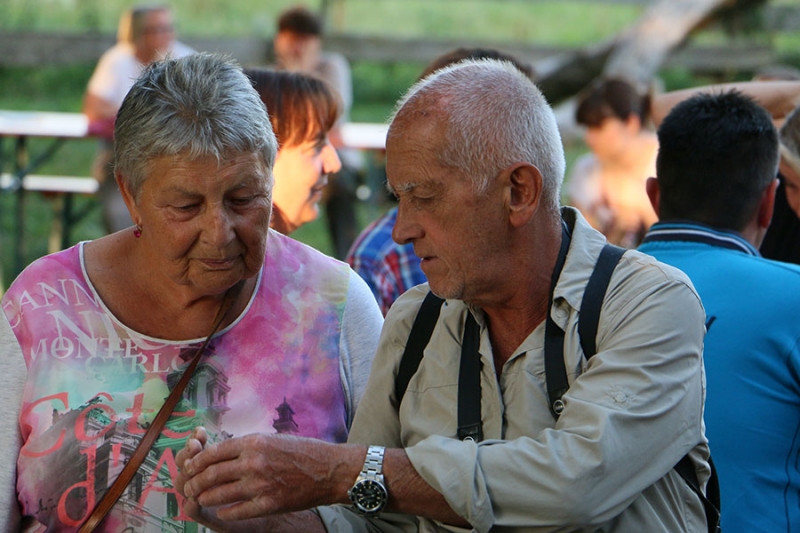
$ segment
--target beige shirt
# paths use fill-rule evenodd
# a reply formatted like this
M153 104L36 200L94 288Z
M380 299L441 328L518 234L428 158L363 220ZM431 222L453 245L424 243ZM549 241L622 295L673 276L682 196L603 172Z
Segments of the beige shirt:
M446 301L418 371L412 378L398 414L394 404L394 379L412 322L428 289L425 284L408 292L394 304L386 319L365 395L352 426L349 441L405 448L413 465L426 482L442 493L455 511L473 525L473 531L534 532L707 532L702 503L672 468L688 451L692 452L701 486L706 484L709 474L702 416L705 387L702 359L704 312L697 294L685 274L636 251L628 251L613 274L599 321L596 355L587 361L581 351L577 329L582 292L605 240L573 208L565 208L565 220L575 227L565 265L556 289L551 315L566 332L564 352L571 387L564 397L566 407L557 423L548 410L543 358L544 322L535 329L496 375L488 331L481 311L456 300ZM472 311L481 328L483 442L457 441L457 392L461 337L466 313ZM373 519L368 527L344 507L320 509L329 531L465 531L423 519L417 519L386 514L383 521Z

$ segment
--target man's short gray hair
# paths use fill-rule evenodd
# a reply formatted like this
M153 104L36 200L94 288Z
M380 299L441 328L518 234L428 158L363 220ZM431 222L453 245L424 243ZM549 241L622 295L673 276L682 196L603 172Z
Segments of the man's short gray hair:
M560 204L560 190L566 166L563 146L553 111L537 87L511 63L492 59L464 60L443 68L416 83L399 102L392 120L393 135L402 132L403 126L396 128L394 119L401 115L404 108L439 110L445 118L447 125L447 141L438 157L441 164L461 171L472 177L476 193L484 192L491 181L504 169L516 163L526 162L538 167L543 177L544 207L557 210Z
M116 119L115 132L115 172L120 175L135 197L147 176L149 162L157 157L179 155L192 159L208 156L214 156L218 161L237 154L254 153L260 154L267 168L272 169L277 149L277 145L264 104L239 66L229 58L212 54L200 53L177 59L169 59L152 63L143 73L126 96Z

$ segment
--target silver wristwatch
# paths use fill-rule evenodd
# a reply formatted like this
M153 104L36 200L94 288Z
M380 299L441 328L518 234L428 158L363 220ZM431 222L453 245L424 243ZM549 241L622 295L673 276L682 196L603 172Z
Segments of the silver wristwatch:
M363 468L352 488L347 492L355 511L364 516L377 516L386 505L388 498L388 493L384 483L384 477L382 471L385 448L381 446L369 446Z

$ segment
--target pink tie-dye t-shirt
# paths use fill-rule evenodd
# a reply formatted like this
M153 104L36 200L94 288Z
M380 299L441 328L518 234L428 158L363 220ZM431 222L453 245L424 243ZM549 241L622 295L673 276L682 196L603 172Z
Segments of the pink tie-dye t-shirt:
M20 417L23 444L18 461L17 490L24 517L33 517L42 525L34 531L75 531L119 473L182 372L185 363L204 340L168 341L142 335L124 326L107 309L90 284L82 266L82 244L36 261L15 281L3 299L3 308L21 347L28 371ZM285 433L343 442L347 434L347 412L339 365L339 339L349 277L349 267L271 231L265 261L251 302L236 322L215 336L166 428L100 530L110 532L203 531L182 512L183 498L171 486L176 474L175 455L195 425L205 425L213 441L251 433Z

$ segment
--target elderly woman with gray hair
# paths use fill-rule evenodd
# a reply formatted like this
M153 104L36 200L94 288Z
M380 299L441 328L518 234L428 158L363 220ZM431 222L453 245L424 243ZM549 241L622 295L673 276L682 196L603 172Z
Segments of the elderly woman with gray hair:
M115 177L136 226L37 260L18 277L4 296L0 316L0 396L5 430L0 437L0 528L4 531L197 531L183 510L185 500L172 486L178 473L174 457L196 425L204 426L212 441L253 433L285 433L343 442L367 378L383 317L367 286L349 267L269 228L276 142L263 103L238 65L215 55L199 54L155 63L144 72L124 100L115 127Z

